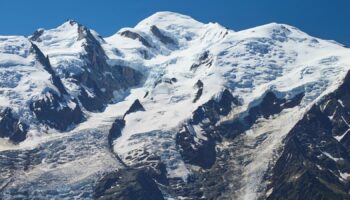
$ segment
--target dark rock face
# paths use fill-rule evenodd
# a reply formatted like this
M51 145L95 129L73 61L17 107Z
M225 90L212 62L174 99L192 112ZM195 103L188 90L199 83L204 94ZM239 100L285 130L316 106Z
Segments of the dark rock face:
M193 102L194 104L201 96L203 91L203 87L204 85L202 81L200 80L198 80L196 84L196 86L198 89L198 90L194 99Z
M127 30L122 32L119 34L125 37L130 38L131 38L131 39L140 41L144 46L148 47L152 47L148 41L147 40L137 33Z
M157 86L162 83L171 84L173 84L177 82L177 79L173 77L174 78L161 78L156 81L155 82L153 87L155 88Z
M16 143L23 142L21 141L25 140L28 128L28 125L25 124L19 121L19 119L15 118L12 114L12 110L9 108L5 108L4 110L0 111L0 136L1 138L8 137L11 142Z
M335 91L327 96L320 102L312 107L288 134L285 140L285 146L282 154L273 169L272 174L268 179L272 179L268 189L274 188L267 199L346 199L350 199L349 190L349 179L346 174L350 174L349 140L350 138L348 134L350 117L350 74L348 74L345 79L343 84Z
M216 159L216 152L215 147L216 143L214 137L210 135L206 135L207 140L201 140L199 144L195 141L195 136L192 135L190 130L189 129L193 128L189 126L186 126L183 130L178 133L177 136L176 140L178 145L181 149L180 153L186 163L190 163L190 164L199 166L205 169L209 169L214 163ZM195 144L195 146L192 145Z
M40 37L44 32L44 30L42 29L38 29L38 31L37 29L29 39L32 41L42 42L41 41Z
M71 100L67 102L65 101L55 93L49 90L44 98L34 101L30 104L30 108L35 114L35 115L40 122L45 124L60 131L64 131L72 125L77 124L83 121L84 117L79 105L77 101ZM67 105L71 104L72 106Z
M87 28L81 25L79 28L80 35L85 38L87 42L85 43L84 47L87 53L86 55L82 55L82 59L87 61L87 65L83 68L86 70L82 73L68 78L71 78L81 86L81 95L78 97L83 106L90 111L102 111L107 103L109 103L114 97L113 91L125 90L133 86L140 84L142 80L142 74L139 72L129 67L123 66L111 66L107 64L107 57L99 43Z
M102 91L101 91L94 86L92 87L97 89L90 90L92 89L90 87L89 90L87 88L83 87L80 88L80 93L78 97L79 101L86 110L91 111L103 111L105 107L105 102L108 100L103 97ZM93 91L94 92L92 96L91 91Z
M142 105L138 99L136 99L131 106L126 112L127 113L125 113L123 118L125 118L125 116L131 113L139 111L145 111L144 107Z
M141 74L132 68L120 66L114 66L111 70L113 75L104 75L105 73L101 71L95 73L86 71L82 74L76 77L75 77L78 83L82 85L80 94L78 98L82 104L87 110L92 111L102 111L108 102L109 103L114 97L113 92L117 90L125 90L140 83L142 78ZM103 82L100 77L105 77ZM104 88L104 90L101 89Z
M125 119L124 121L125 116L131 113L139 111L145 111L144 107L142 105L138 99L136 99L127 111L124 113L123 118L117 118L112 125L112 126L109 132L108 139L111 150L113 147L113 141L117 139L117 138L121 136L123 128L125 127Z
M201 106L195 111L194 111L192 120L191 120L193 124L198 124L207 118L212 122L217 122L220 118L220 116L224 116L228 114L232 110L232 106L237 106L242 104L240 102L237 98L233 96L229 90L225 89L222 93L221 98L217 101L213 100L215 99L210 100L206 103Z
M253 107L249 110L249 114L245 118L246 123L251 124L255 122L257 118L262 117L267 118L275 114L276 114L280 113L283 109L290 108L291 108L299 104L305 94L301 93L297 95L292 99L288 101L285 99L281 99L277 98L275 94L271 91L268 91L265 95L261 102L257 105Z
M276 97L275 92L269 91L265 94L264 94L260 102L254 102L246 112L240 114L240 116L232 121L222 122L217 128L220 134L226 138L232 139L250 128L255 123L257 119L262 118L266 119L273 115L278 114L284 109L291 108L299 105L301 101L304 96L304 93L300 93L296 95L292 98L288 100L281 98Z
M103 199L138 200L164 200L163 195L155 182L149 175L142 170L132 169L120 169L120 170L110 173L106 175L100 180L95 189L95 195L94 195L96 199Z
M116 119L112 125L112 127L109 132L108 139L111 150L113 147L113 141L119 137L121 136L122 129L125 127L125 120L123 119Z
M176 45L176 41L175 41L171 38L168 36L167 36L163 33L162 32L157 26L153 25L151 27L151 32L164 44Z
M216 159L216 152L215 148L216 142L220 140L220 137L214 127L216 123L222 116L226 116L233 108L241 104L228 90L224 90L221 97L219 101L211 100L201 106L193 113L193 117L183 128L176 136L176 144L179 146L180 152L185 162L190 164L199 166L205 169L211 168ZM204 132L202 138L198 138L192 126L200 126ZM201 86L200 82L198 86Z
M209 51L205 51L198 59L198 61L191 66L190 69L191 70L195 71L197 68L203 65L209 67L212 65L213 60L211 56L210 57L210 53Z
M144 107L142 105L138 99L136 99L127 111L124 113L123 118L117 118L112 125L112 126L109 132L108 139L110 147L111 149L114 140L121 136L122 131L125 126L125 119L124 121L125 116L131 113L139 111L145 111Z

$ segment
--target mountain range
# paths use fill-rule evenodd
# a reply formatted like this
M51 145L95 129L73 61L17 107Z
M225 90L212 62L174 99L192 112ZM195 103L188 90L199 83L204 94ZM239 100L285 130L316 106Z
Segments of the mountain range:
M240 199L244 200L317 199L350 199L350 73L350 49L334 41L319 39L289 25L272 23L240 31L231 30L217 23L204 24L184 15L170 12L158 12L140 22L133 28L123 28L110 37L102 37L95 31L73 20L69 20L57 27L49 30L38 29L30 36L0 36L0 199L123 199L127 200L188 199Z

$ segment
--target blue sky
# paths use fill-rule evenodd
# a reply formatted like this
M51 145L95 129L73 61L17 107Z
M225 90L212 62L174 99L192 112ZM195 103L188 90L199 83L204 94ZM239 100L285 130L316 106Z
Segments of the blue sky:
M350 46L350 0L344 0L237 0L130 0L121 1L115 0L100 0L98 1L88 0L4 0L0 2L0 35L29 35L39 27L48 28L56 27L68 19L74 19L87 26L95 30L103 36L108 36L114 33L118 30L123 27L136 25L139 21L157 11L173 11L188 15L202 22L217 22L236 31L272 22L285 23L295 26L308 33L314 36L326 39L333 39L346 45Z

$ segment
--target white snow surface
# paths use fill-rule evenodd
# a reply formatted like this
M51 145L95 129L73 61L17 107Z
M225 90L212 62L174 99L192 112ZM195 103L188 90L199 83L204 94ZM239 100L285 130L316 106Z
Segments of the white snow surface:
M126 28L109 37L99 40L106 53L111 64L122 63L141 71L147 78L141 86L131 89L129 95L119 102L109 106L104 113L91 113L86 122L64 135L68 135L87 129L92 129L103 124L104 129L111 126L112 119L122 115L121 110L126 111L135 99L139 99L146 111L132 113L126 116L126 124L121 137L114 141L114 151L123 159L138 149L145 149L152 154L159 155L166 165L170 177L182 177L185 181L190 172L189 167L185 165L176 149L174 136L184 122L192 117L192 112L201 105L213 98L217 99L225 88L229 89L234 95L239 97L243 105L235 109L230 116L235 116L239 113L246 110L251 103L261 98L267 90L277 91L281 95L290 98L301 92L306 92L301 104L295 109L289 109L266 121L259 121L245 136L248 143L253 143L254 139L269 130L272 124L276 124L262 144L248 155L252 162L245 169L242 180L246 182L239 192L241 199L257 199L258 184L262 181L262 176L271 161L276 149L280 148L284 137L309 107L315 103L325 95L337 88L350 68L350 50L336 43L312 37L292 26L273 23L241 31L229 30L216 23L204 24L184 15L168 12L158 12L138 24L133 28ZM0 83L0 106L16 108L20 114L21 106L33 96L41 94L44 87L51 87L48 75L28 52L30 44L25 37L9 36L0 38ZM78 57L85 52L82 46L84 40L78 40L77 23L67 22L55 29L44 31L40 42L35 42L43 52L49 56L52 66L58 74L68 71L74 73L80 70L83 61ZM0 141L1 150L13 148L33 148L48 140L32 137L17 147L12 146ZM163 44L150 30L152 25L156 25L164 35L176 41L175 45ZM147 48L139 41L124 37L120 33L126 30L138 33L153 46ZM203 81L203 93L199 100L193 103L197 90L195 85L198 80ZM191 70L193 63L200 63L199 58L208 51L206 62ZM57 140L56 134L48 135L49 140ZM150 55L146 60L140 52ZM166 82L173 78L177 80L171 84ZM76 180L80 174L73 175ZM68 87L69 92L75 90ZM108 124L102 122L107 119ZM95 37L99 36L93 31ZM196 133L200 137L202 133ZM107 166L115 166L114 163Z

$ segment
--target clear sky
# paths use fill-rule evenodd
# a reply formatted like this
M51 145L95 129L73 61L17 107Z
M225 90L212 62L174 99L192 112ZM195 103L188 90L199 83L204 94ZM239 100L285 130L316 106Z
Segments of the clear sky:
M188 15L202 22L217 22L236 31L272 22L285 23L295 26L311 35L326 39L332 39L350 46L350 0L126 0L122 1L116 0L0 0L0 35L29 35L38 28L52 28L58 26L68 19L73 19L95 30L103 36L107 36L111 35L121 28L127 26L132 27L144 18L158 11L170 11L177 12Z

